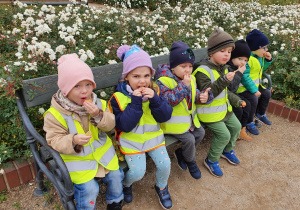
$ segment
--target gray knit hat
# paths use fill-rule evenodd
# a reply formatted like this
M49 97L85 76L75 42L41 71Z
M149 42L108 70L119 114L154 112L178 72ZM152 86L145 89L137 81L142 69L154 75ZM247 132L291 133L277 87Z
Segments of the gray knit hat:
M208 40L208 45L207 49L208 55L214 54L215 53L225 48L229 47L233 47L234 50L235 46L234 41L233 39L231 35L230 35L226 32L220 29L215 29L209 37Z

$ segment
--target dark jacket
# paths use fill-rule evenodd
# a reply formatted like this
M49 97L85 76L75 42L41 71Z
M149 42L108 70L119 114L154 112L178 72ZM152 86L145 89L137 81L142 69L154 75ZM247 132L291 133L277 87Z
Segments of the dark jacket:
M238 66L234 65L231 60L226 64L230 65L228 67L228 71L231 72L233 72L236 71L234 79L231 81L229 87L228 85L228 90L234 93L238 90L240 82L241 82L241 79L243 75L244 74L239 71L237 71L236 70L238 69Z
M177 105L184 99L186 99L189 108L190 108L192 104L191 89L184 83L182 79L179 78L171 72L169 64L162 64L158 65L157 70L155 76L156 84L159 86L161 94L162 95L166 98L168 103L173 107ZM175 88L171 89L170 89L163 84L163 83L158 80L161 77L168 77L173 79L177 82L177 86ZM196 92L195 103L198 104L202 104L200 100L200 93L201 93L205 92L203 91L200 92L196 87ZM214 97L211 91L209 91L209 96L207 102L204 104L208 104L211 103Z
M122 112L114 96L110 100L110 104L113 110L113 114L115 115L116 124L116 128L121 131L125 132L129 132L136 126L143 114L142 105L142 97L132 95L128 93L124 87L125 81L119 83L117 87L117 91L122 93L127 96L131 98L131 104L130 102ZM156 91L154 90L155 94L153 98L149 99L149 107L154 118L158 123L164 122L170 119L173 111L172 107L167 104L166 100L162 97L157 95ZM122 86L123 83L123 88Z
M217 70L220 75L220 77L212 83L211 84L211 80L208 76L201 72L197 72L195 76L196 78L197 87L201 90L204 90L210 87L215 98L216 97L224 90L224 89L230 85L230 81L227 80L225 74L225 69L229 66L227 65L217 65L207 59L200 61L196 66L204 65L210 67L208 68ZM235 107L240 107L243 100L242 100L236 95L230 91L226 91L228 92L228 98L230 102L231 105ZM226 116L225 117L222 121L226 121L232 114L232 112L227 112Z

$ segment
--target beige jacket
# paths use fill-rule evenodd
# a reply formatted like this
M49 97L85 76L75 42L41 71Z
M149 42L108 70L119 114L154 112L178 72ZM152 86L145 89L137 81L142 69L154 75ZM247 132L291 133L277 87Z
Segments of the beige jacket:
M74 147L73 138L74 134L69 134L69 131L64 126L60 124L54 116L49 112L44 116L44 126L43 128L46 133L46 140L49 145L54 149L60 153L65 154L76 154ZM106 109L103 113L103 117L97 126L101 131L107 132L111 130L115 127L115 116ZM89 129L89 114L81 117L77 114L73 114L73 118L79 122L83 128L86 134ZM53 97L51 101L51 106L58 110L61 114L62 113L66 115L71 115L72 113L68 111L63 108L56 102ZM99 163L98 171L95 177L103 177L110 171L102 167Z

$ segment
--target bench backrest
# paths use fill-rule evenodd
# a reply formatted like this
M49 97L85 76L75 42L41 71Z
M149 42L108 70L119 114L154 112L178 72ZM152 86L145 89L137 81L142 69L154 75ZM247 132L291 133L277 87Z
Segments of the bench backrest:
M53 75L42 77L26 80L24 80L24 85L21 91L22 99L24 107L32 107L46 103L51 101L52 96L56 93L58 89L57 82L58 76L57 75ZM123 63L116 63L118 64L113 64L96 67L92 67L93 72L95 81L97 86L95 90L101 89L114 86L118 83L118 80L121 76L123 68ZM153 67L155 70L159 64L169 63L169 55L163 55L151 58ZM200 49L193 50L195 55L195 62L198 62L203 59L207 57L207 51L205 47ZM35 84L42 88L42 90L36 90L33 96L32 91L32 86L28 84Z

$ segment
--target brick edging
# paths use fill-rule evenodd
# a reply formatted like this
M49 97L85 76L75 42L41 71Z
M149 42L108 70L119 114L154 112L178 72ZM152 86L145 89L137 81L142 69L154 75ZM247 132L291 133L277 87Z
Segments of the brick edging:
M281 117L287 119L291 122L299 122L300 124L300 111L297 109L291 108L287 106L286 105L285 103L272 99L270 99L269 105L267 111L267 112Z
M9 190L13 188L17 187L32 180L32 179L36 178L36 173L34 163L33 161L26 161L26 160L22 162L21 163L17 161L12 161L7 164L11 165L2 169L5 169L3 175L0 171L0 192L4 190ZM291 122L299 122L300 124L300 112L299 110L287 107L284 103L273 99L270 99L269 105L267 111L267 112L284 118L289 120Z

